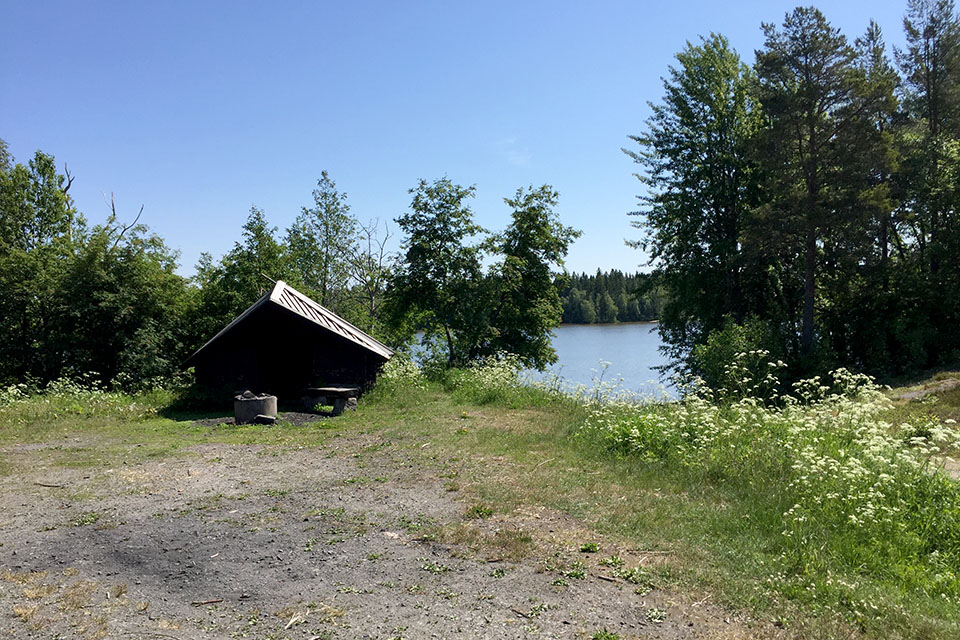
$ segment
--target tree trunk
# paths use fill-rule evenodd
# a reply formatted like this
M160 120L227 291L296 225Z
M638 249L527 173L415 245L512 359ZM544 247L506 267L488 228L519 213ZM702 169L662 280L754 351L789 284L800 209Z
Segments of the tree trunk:
M808 355L813 351L814 335L814 308L815 286L816 248L816 232L812 222L808 222L805 245L805 264L803 305L801 339L801 354Z
M455 352L453 340L450 328L449 326L444 326L448 347L449 352L448 359L448 368L452 368L455 363Z
M889 240L888 229L890 214L884 211L881 221L880 237L881 251L881 268L882 290L885 294L889 289L889 274L888 270L889 256Z

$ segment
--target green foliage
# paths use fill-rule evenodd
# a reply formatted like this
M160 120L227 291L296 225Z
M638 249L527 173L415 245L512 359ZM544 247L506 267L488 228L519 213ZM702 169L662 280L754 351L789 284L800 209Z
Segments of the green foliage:
M346 310L350 274L349 253L358 233L356 221L349 214L350 208L346 201L346 194L337 191L335 183L324 170L313 193L314 206L310 208L304 207L292 226L288 229L286 243L291 258L306 293L322 305L341 315L348 315Z
M641 460L688 483L714 486L752 504L751 523L779 536L783 552L767 581L778 589L791 592L799 583L816 584L801 597L822 604L832 604L846 592L849 599L854 591L829 579L830 569L867 575L900 588L940 594L951 601L960 600L960 578L952 569L960 560L960 486L937 469L937 456L960 443L960 433L952 426L935 423L892 425L882 420L890 402L869 379L838 369L826 385L818 378L800 381L778 406L766 406L749 395L731 404L715 405L708 394L693 392L678 404L645 406L614 402L596 406L580 433L614 450Z
M421 327L430 369L459 368L506 351L515 354L525 365L543 369L557 358L550 344L550 330L561 322L562 308L552 269L561 268L569 245L580 233L561 224L553 210L559 195L549 186L518 191L515 197L504 202L513 209L512 223L502 234L473 245L470 241L486 233L474 223L466 199L473 197L476 189L463 187L443 178L430 183L422 180L412 192L411 211L396 220L407 236L403 245L404 254L392 275L389 301L394 327ZM481 266L485 252L501 260L485 270Z
M747 397L769 399L778 389L780 371L786 367L785 363L767 349L773 342L765 324L755 317L750 317L742 324L736 324L729 318L722 328L710 333L705 343L694 347L692 357L693 369L706 385L715 391L719 397L736 399Z
M772 198L759 209L760 232L766 234L775 224L781 232L768 243L767 251L775 254L779 263L791 267L800 286L800 355L811 356L815 346L815 309L818 265L821 261L821 246L834 240L848 224L857 227L856 210L850 206L856 197L844 192L861 186L843 172L856 151L841 134L854 127L862 105L851 73L856 53L839 30L832 27L820 11L812 7L799 7L786 16L781 28L764 23L765 45L757 56L758 95L770 123L761 136L762 162Z
M671 67L665 80L663 104L655 105L644 136L630 136L640 147L640 151L623 150L645 170L640 178L650 193L640 199L643 211L632 214L643 217L633 224L645 232L644 238L635 244L648 252L667 297L660 316L660 329L673 359L685 358L694 344L698 344L730 314L738 321L764 303L749 285L765 269L740 244L744 221L759 197L756 161L751 150L762 119L751 91L754 76L722 36L712 35L697 45L690 44L677 56L678 68Z
M39 424L49 425L61 420L82 421L109 418L139 422L156 416L158 409L171 401L172 397L168 392L158 390L135 397L119 391L108 391L100 381L98 374L89 373L72 378L58 378L39 388L23 383L8 386L0 390L0 421L7 429L6 436L17 436L20 427L33 429Z
M125 229L111 217L105 225L95 227L84 245L78 249L71 265L62 275L59 293L63 300L56 330L60 347L72 356L64 373L96 371L104 381L112 381L127 389L150 389L160 380L168 380L179 370L181 359L186 355L183 342L184 322L190 300L184 279L175 273L175 254L156 236L140 225Z
M16 163L4 152L0 168L0 285L5 291L5 303L0 310L0 327L5 337L0 346L0 380L37 380L41 384L65 376L75 376L92 371L101 382L110 382L127 389L153 387L157 378L168 378L177 370L184 353L184 316L189 299L186 281L175 273L176 255L142 225L120 223L114 207L106 223L88 231L68 194L73 178L57 173L53 157L38 151L28 167Z
M391 307L396 325L405 322L411 313L416 315L424 332L425 341L439 340L443 342L447 367L469 362L469 349L477 342L477 335L483 328L481 266L481 247L469 244L472 237L484 231L474 223L466 199L474 197L475 188L456 185L446 177L430 183L423 180L412 190L411 211L397 218L397 223L407 235L403 245L403 256L391 284Z
M470 507L465 514L465 518L470 519L486 519L492 517L494 513L494 509L488 505L482 503L478 503Z
M643 169L640 179L647 190L636 225L645 232L636 245L647 250L667 297L659 319L666 352L680 371L701 375L707 341L729 321L742 326L752 316L765 325L764 347L788 363L791 375L813 375L839 364L889 377L948 364L960 356L960 335L952 329L960 322L960 186L960 23L952 0L909 0L904 22L906 48L895 51L897 66L891 65L880 27L873 21L853 44L814 7L800 7L788 13L781 25L763 24L765 38L752 69L743 64L722 37L713 35L679 52L643 135L633 137L641 149L627 152ZM597 317L611 317L600 298L591 299ZM578 312L582 295L568 306ZM716 380L717 369L703 377Z
M426 388L426 380L421 369L406 353L396 353L393 358L386 363L377 379L377 390L386 394L402 391L410 392L414 390L421 391Z
M562 225L553 209L558 203L558 193L546 185L537 189L518 190L514 199L505 199L505 203L513 210L511 224L496 242L503 261L487 278L491 283L493 305L490 312L491 335L477 350L477 356L487 356L500 352L514 353L526 366L542 369L556 361L556 355L550 343L551 330L561 323L562 305L554 282L553 269L562 267L570 243L581 234L577 230Z
M522 366L518 358L509 354L503 354L499 357L491 357L465 368L451 370L446 373L445 381L448 387L455 391L458 395L475 403L482 404L504 399L520 389L522 385L520 377Z
M510 354L499 354L474 363L464 368L435 370L432 374L435 381L439 382L459 401L476 404L493 404L515 408L524 407L541 407L566 403L570 399L557 387L549 387L545 385L530 385L522 375L523 365L517 356ZM379 379L377 389L382 388ZM389 384L382 387L389 388Z
M276 237L276 227L270 226L263 211L252 206L250 212L242 228L242 239L216 264L208 254L202 255L197 267L196 283L201 288L198 303L192 310L190 325L194 331L191 342L197 349L244 310L272 288L272 280L287 280L294 286L299 285L299 278L287 248Z

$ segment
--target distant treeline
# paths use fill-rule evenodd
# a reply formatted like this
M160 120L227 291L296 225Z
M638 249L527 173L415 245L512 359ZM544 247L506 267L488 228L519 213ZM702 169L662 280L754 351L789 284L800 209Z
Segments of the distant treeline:
M654 275L641 273L625 274L618 270L603 272L598 270L594 275L573 273L560 289L560 295L563 307L562 323L583 324L649 321L657 320L664 302L663 291Z

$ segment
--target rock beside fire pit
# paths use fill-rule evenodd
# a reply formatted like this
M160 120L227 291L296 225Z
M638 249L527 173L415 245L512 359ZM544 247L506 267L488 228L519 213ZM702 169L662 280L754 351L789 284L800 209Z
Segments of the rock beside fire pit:
M235 420L236 424L247 424L251 423L266 424L272 424L277 416L277 396L265 394L257 395L248 390L234 397Z

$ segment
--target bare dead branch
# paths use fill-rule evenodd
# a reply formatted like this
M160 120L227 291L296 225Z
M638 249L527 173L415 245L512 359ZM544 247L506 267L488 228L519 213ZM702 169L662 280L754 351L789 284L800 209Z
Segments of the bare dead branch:
M75 177L71 175L65 162L64 167L64 175L66 180L66 184L62 190L63 194L66 195L70 188Z
M127 231L136 226L144 210L144 205L141 205L139 212L133 222L129 225L123 226L115 241L111 247L112 250L117 247L120 241ZM117 215L115 207L114 195L111 193L110 205L112 214L111 217L114 222L117 218Z

